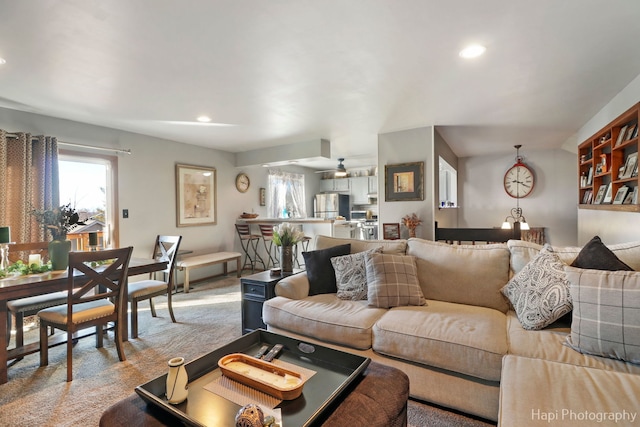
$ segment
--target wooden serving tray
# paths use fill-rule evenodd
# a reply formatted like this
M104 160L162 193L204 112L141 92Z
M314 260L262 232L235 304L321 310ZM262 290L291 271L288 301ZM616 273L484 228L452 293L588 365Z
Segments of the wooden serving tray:
M305 381L300 373L285 368L245 354L239 353L233 353L222 358L218 361L218 365L224 375L234 380L253 388L283 400L291 400L295 399L301 395Z

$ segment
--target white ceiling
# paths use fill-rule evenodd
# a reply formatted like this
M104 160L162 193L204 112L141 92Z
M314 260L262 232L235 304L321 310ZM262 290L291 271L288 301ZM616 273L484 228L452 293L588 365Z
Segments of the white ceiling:
M640 73L640 0L231 0L227 1L129 0L0 0L0 55L8 62L0 67L0 106L130 131L233 152L244 151L322 138L331 140L331 158L346 157L346 168L373 163L378 133L435 125L459 157L510 151L516 143L527 149L558 147ZM487 46L486 55L471 61L459 58L458 51L472 41ZM202 113L227 126L201 126L170 123L194 121ZM334 167L336 160L312 164L320 168Z

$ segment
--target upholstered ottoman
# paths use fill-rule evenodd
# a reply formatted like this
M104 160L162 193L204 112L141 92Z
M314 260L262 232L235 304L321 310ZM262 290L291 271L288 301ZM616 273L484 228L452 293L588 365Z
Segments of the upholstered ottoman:
M398 427L407 425L407 406L409 391L409 379L401 370L372 362L368 367L361 378L341 402L336 402L327 417L319 421L317 425L326 426L375 427ZM102 414L100 421L100 427L148 427L179 426L183 425L179 420L158 408L148 405L137 395L133 395L113 405Z

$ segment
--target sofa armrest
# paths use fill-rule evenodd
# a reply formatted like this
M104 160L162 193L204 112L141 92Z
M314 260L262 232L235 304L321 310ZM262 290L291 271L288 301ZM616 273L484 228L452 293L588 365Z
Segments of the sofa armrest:
M278 282L275 287L275 295L297 300L307 297L309 293L309 282L306 271L286 277Z

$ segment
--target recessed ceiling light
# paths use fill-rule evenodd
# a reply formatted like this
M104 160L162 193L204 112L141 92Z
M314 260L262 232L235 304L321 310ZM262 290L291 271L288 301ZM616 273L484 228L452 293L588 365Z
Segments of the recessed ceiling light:
M0 57L0 65L5 64L6 62L6 60L5 59Z
M162 121L160 122L175 125L198 126L208 126L227 127L231 127L238 126L234 124L218 123L213 123L190 121Z
M203 116L196 117L198 122L207 123L211 121L211 118L203 115Z
M265 164L267 163L260 165L263 167L269 167L269 164Z
M475 44L477 45L472 45L468 46L461 51L460 50L459 56L465 58L475 58L482 55L486 50L487 49L483 46L479 45Z

